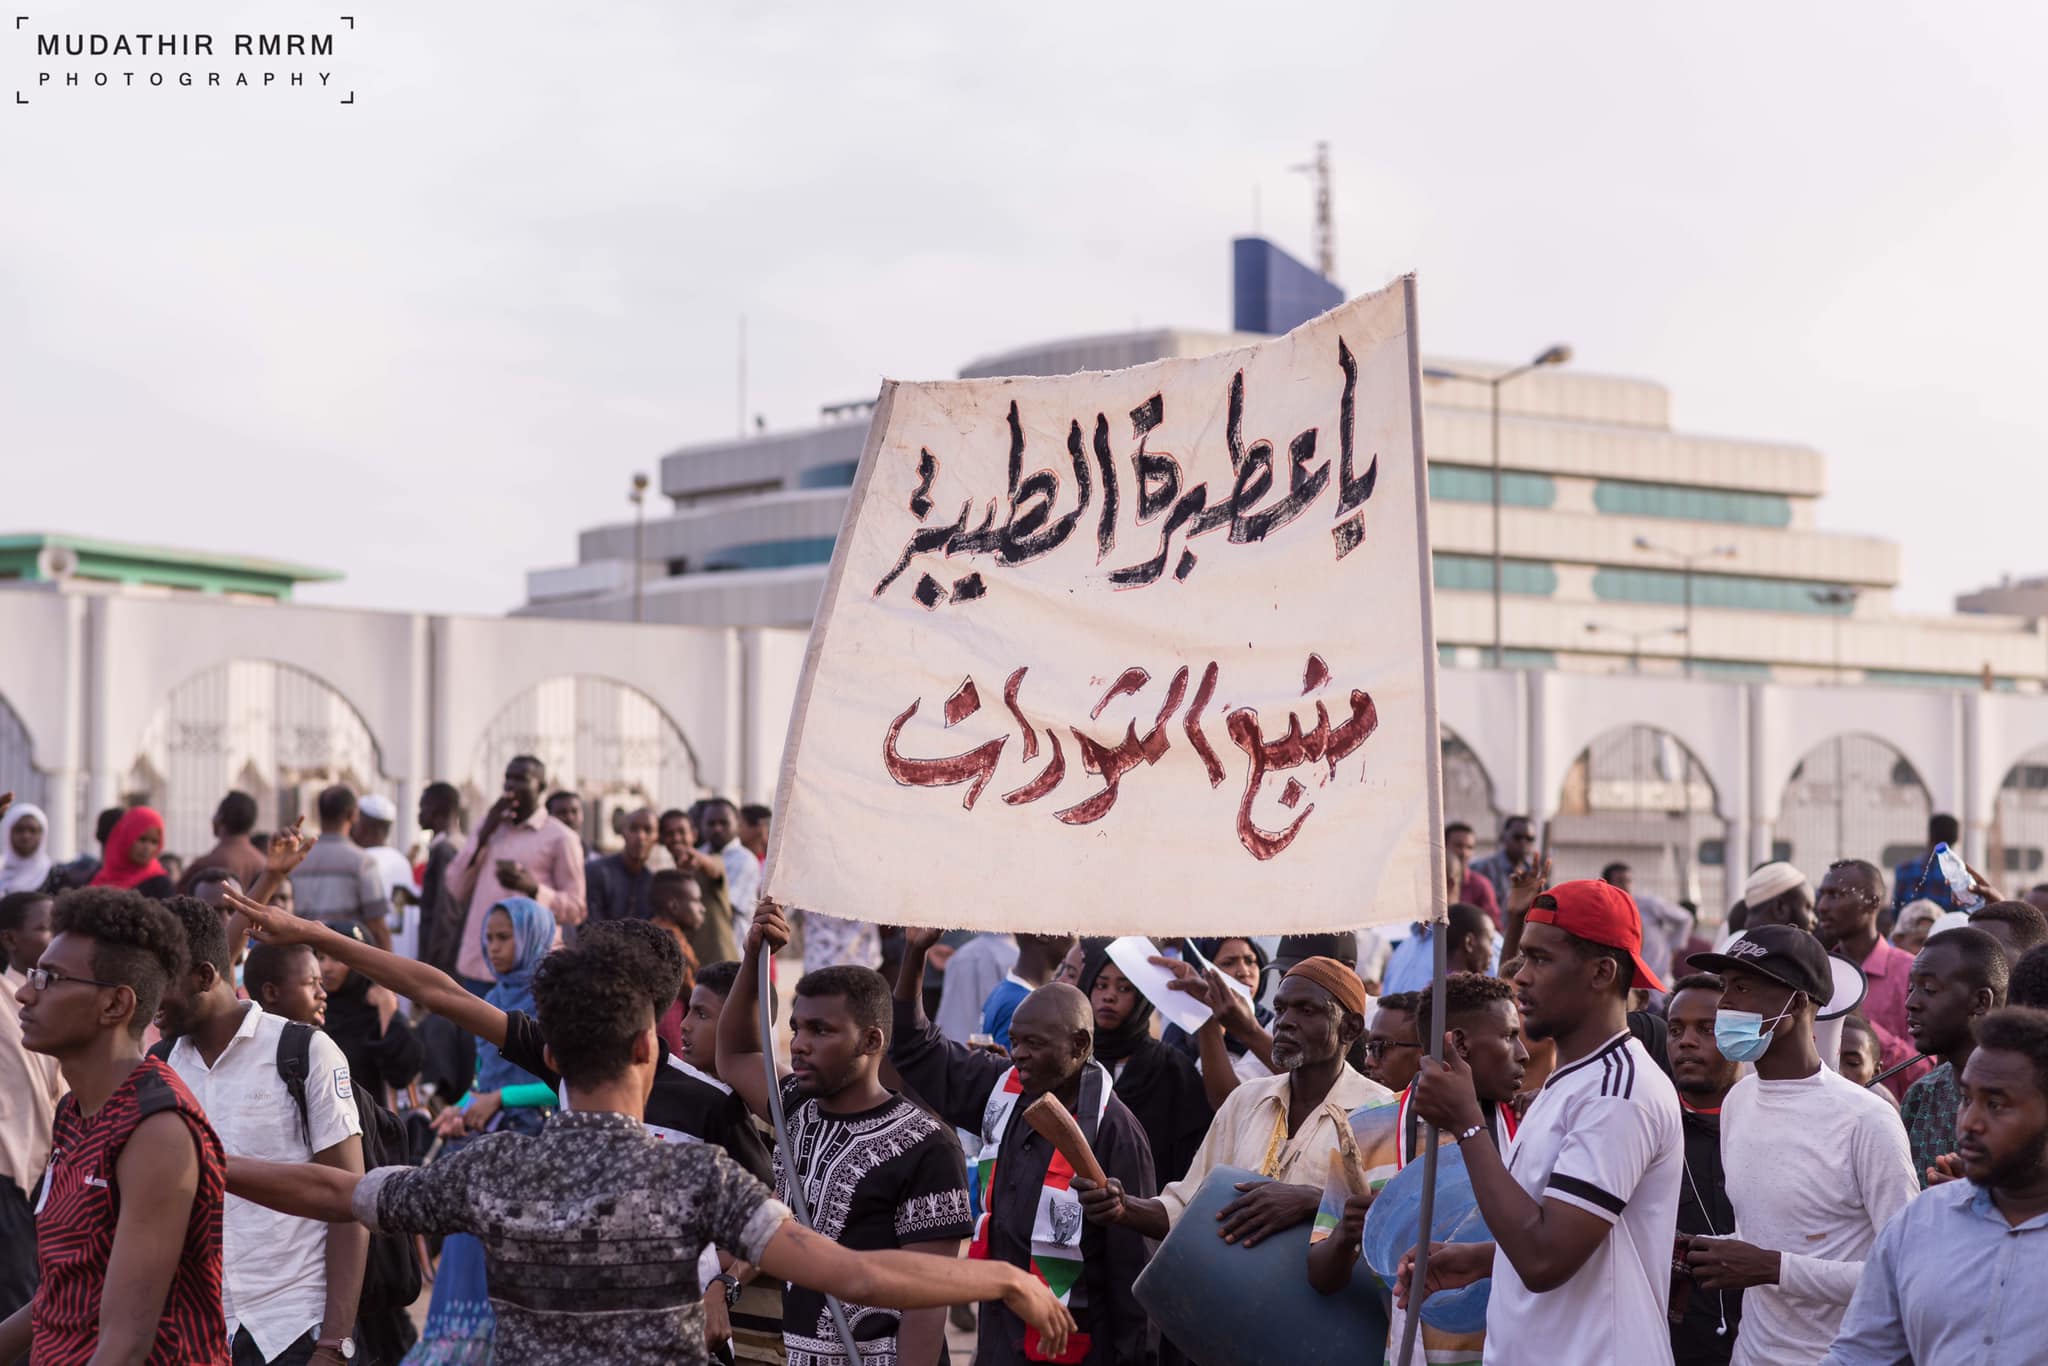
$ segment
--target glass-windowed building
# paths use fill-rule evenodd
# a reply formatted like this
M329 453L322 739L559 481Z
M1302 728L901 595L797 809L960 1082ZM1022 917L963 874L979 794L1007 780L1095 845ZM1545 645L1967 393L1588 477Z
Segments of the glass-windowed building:
M1893 612L1900 557L1892 541L1816 528L1827 468L1820 452L1797 444L1694 434L1673 427L1670 393L1658 383L1559 366L1526 373L1501 388L1500 661L1504 667L1680 675L1743 681L1854 682L2039 691L2048 659L2040 612L1910 618ZM661 458L658 486L672 506L645 524L638 575L644 620L692 625L807 627L814 613L867 430L868 403L829 407L816 427L683 447ZM1494 662L1494 490L1488 385L1469 379L1424 380L1425 419L1440 652L1446 665L1480 667ZM635 601L634 524L624 521L582 532L577 565L530 572L525 614L631 620ZM1163 329L1052 341L972 361L962 378L1063 373L1198 355L1258 340L1259 333ZM1506 368L1486 362L1431 358L1424 368L1482 378Z

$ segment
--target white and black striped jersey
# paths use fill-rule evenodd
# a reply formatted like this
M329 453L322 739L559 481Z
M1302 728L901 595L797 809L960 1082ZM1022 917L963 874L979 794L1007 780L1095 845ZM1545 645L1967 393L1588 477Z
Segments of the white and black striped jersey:
M1659 1366L1672 1360L1667 1311L1683 1165L1683 1131L1675 1087L1639 1042L1623 1031L1590 1055L1555 1071L1527 1110L1506 1158L1509 1172L1534 1200L1560 1200L1611 1223L1611 1233L1568 1282L1544 1294L1527 1288L1504 1253L1496 1252L1487 1319L1487 1364L1572 1362L1576 1366Z

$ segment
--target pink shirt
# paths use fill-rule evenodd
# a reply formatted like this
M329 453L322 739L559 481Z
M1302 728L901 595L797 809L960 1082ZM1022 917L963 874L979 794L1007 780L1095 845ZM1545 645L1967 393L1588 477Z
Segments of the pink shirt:
M1881 938L1861 966L1867 985L1861 1012L1877 1031L1881 1048L1881 1068L1888 1068L1916 1054L1907 1025L1905 1007L1914 955ZM1935 1060L1929 1059L1912 1065L1883 1084L1894 1096L1903 1099L1905 1089L1936 1066Z
M481 943L482 924L491 907L508 896L522 895L503 886L496 877L496 861L503 859L522 865L540 887L533 899L552 912L558 927L582 923L586 913L583 847L574 832L539 808L519 824L500 824L483 850L473 834L447 870L447 885L455 901L468 905L457 964L459 975L488 982L494 978Z
M1867 981L1867 992L1861 1009L1864 1017L1897 1037L1907 1038L1906 1002L1911 971L1915 956L1880 937L1861 967Z

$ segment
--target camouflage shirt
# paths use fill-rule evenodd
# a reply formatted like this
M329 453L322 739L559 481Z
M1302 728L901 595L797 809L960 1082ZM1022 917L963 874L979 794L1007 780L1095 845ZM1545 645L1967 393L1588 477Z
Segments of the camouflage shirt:
M1926 1170L1933 1166L1937 1157L1955 1152L1957 1140L1957 1117L1960 1095L1952 1065L1943 1063L1912 1084L1901 1103L1901 1116L1907 1131L1915 1172L1923 1189L1927 1184Z
M494 1360L501 1366L556 1366L559 1362L700 1364L707 1361L697 1258L708 1242L754 1262L790 1212L757 1180L714 1145L666 1143L648 1134L639 1121L615 1112L558 1113L540 1136L488 1135L430 1167L382 1167L364 1176L353 1199L356 1216L372 1228L429 1234L470 1233L485 1244L491 1301L497 1317Z

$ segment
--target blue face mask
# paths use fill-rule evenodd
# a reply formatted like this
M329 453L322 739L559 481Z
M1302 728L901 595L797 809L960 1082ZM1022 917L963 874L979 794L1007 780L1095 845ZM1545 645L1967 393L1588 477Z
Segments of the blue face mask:
M1786 1007L1779 1015L1768 1022L1757 1012L1721 1009L1716 1012L1715 1037L1716 1046L1726 1059L1740 1063L1754 1062L1768 1051L1772 1037L1769 1029L1790 1014L1792 1002L1788 1000Z

